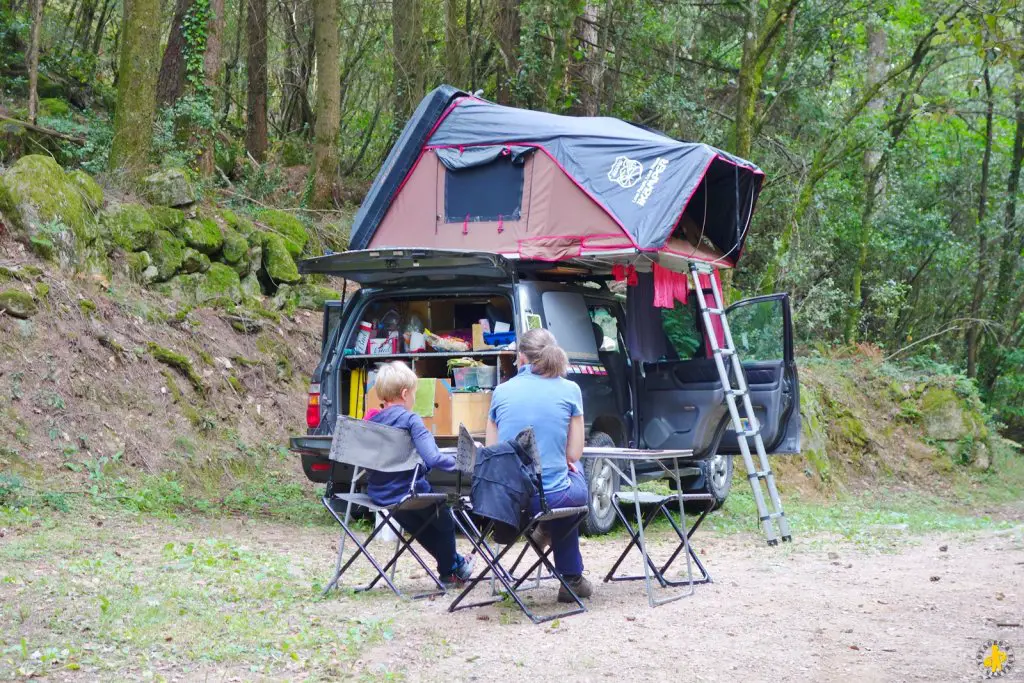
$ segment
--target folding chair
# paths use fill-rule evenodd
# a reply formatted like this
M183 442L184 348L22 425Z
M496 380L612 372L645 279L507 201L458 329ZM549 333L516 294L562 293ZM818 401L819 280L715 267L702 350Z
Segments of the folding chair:
M492 604L503 600L503 596L493 596L489 599L462 605L466 598L488 575L499 582L504 589L504 594L513 600L523 612L536 624L585 612L584 604L549 558L553 548L562 537L556 538L545 548L539 547L532 534L542 523L568 518L573 520L573 525L566 531L567 535L582 523L588 512L587 506L559 508L549 508L543 488L540 460L532 430L527 429L509 443L535 476L540 500L540 512L532 516L517 532L513 540L497 552L486 540L494 529L495 520L487 520L480 530L471 520L472 504L464 504L456 515L456 521L473 546L474 552L479 555L484 565L478 574L470 579L464 589L449 607L449 612ZM542 567L571 595L575 605L567 610L548 615L538 615L529 609L520 594L524 583L531 578L533 571ZM517 577L514 571L522 561L526 548L508 570L501 564L506 556L522 540L536 553L537 560Z
M643 580L649 581L649 574L631 575L615 575L616 571L634 548L640 552L642 558L648 565L650 572L663 588L687 585L694 586L713 582L712 578L688 542L714 506L715 498L709 493L661 495L639 491L622 491L614 494L614 509L630 537L630 541L606 575L605 581L620 581ZM640 544L647 529L660 516L665 517L680 540L664 565L657 566L649 554L642 551ZM668 506L674 502L704 502L705 506L695 523L688 530L684 530L669 511ZM687 580L670 580L666 575L676 559L684 549L687 555ZM637 511L636 526L630 523L623 511L624 504L634 506ZM682 595L658 601L651 596L652 606L675 600ZM691 559L700 574L700 578L693 578ZM685 515L681 509L681 517L685 525ZM646 512L641 512L641 506L647 506Z
M422 558L412 543L416 536L445 509L446 495L437 493L416 494L415 485L421 471L422 462L407 431L341 415L338 417L329 457L332 461L353 466L353 474L348 493L334 491L333 483L329 482L321 502L344 530L340 538L334 576L323 591L325 595L338 584L341 578L359 556L364 556L378 574L366 585L355 589L357 593L370 590L381 580L399 597L405 597L392 579L398 559L408 551L437 586L437 590L412 595L414 599L442 595L446 592L445 586ZM389 506L375 505L367 494L355 492L361 469L391 472L414 471L409 493L397 504ZM368 545L386 528L390 528L398 538L391 558L383 565L368 551ZM350 527L352 507L360 507L379 515L380 519L362 543ZM434 512L419 529L403 530L393 519L394 512L432 508ZM351 540L357 549L343 565L346 538Z

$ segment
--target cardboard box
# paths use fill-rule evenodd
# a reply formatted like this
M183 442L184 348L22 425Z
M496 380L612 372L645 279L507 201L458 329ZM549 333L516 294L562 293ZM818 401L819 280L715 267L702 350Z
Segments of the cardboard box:
M468 430L475 435L485 433L492 392L476 392L470 393L454 392L447 379L421 378L417 394L417 412L422 418L427 429L436 436L457 436L460 423L465 424ZM383 408L383 403L376 394L376 387L371 387L366 395L366 410ZM424 405L424 399L433 389L433 402L431 407Z

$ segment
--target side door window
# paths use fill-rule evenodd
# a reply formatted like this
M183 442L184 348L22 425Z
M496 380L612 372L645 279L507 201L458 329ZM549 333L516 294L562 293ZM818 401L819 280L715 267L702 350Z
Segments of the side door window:
M799 386L793 351L793 340L790 302L787 294L774 294L740 301L727 309L726 314L737 355L743 366L750 398L766 449L770 453L799 453L800 435ZM718 453L728 454L740 452L731 423L722 438Z
M789 298L784 293L747 299L734 304L727 309L727 317L738 356L744 363L752 363L783 360L789 362L793 359Z

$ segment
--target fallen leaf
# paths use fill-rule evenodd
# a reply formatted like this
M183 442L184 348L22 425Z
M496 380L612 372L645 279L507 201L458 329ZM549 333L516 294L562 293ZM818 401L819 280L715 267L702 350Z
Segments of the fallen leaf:
M853 650L858 651L860 650L859 646L855 645L851 645L850 644L849 649Z
M477 620L484 621L488 621L490 620L490 616L485 614L481 614L477 615Z
M942 552L947 552L948 548L948 546L947 545L943 545L939 547L939 551Z
M941 577L939 576L931 576L930 579L931 582L936 582L940 581Z

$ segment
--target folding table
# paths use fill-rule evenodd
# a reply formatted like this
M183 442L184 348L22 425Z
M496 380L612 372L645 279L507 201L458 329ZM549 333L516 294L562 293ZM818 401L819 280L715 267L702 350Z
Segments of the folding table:
M711 577L691 547L690 539L715 505L714 496L709 493L686 494L682 492L680 460L692 460L693 453L689 450L651 450L586 447L583 454L584 459L606 459L619 477L621 484L633 490L616 492L613 496L613 505L629 536L629 542L605 577L604 582L617 581L644 580L650 606L655 607L693 594L695 585L712 582ZM647 546L645 530L660 514L666 518L679 539L679 543L664 564L658 566L650 557ZM643 462L653 463L676 482L675 491L671 496L639 491L636 465ZM638 548L643 560L644 574L619 576L614 573L634 548ZM667 578L666 574L681 552L685 552L687 563L687 581L679 581ZM705 506L695 523L687 530L684 506L686 502L704 502ZM662 588L689 585L689 592L662 598L655 598L652 577ZM676 522L666 506L675 500L679 507L681 524ZM622 508L632 503L635 513L635 526L629 522ZM695 581L693 574L694 563L702 576ZM641 510L642 505L649 506L646 514Z

